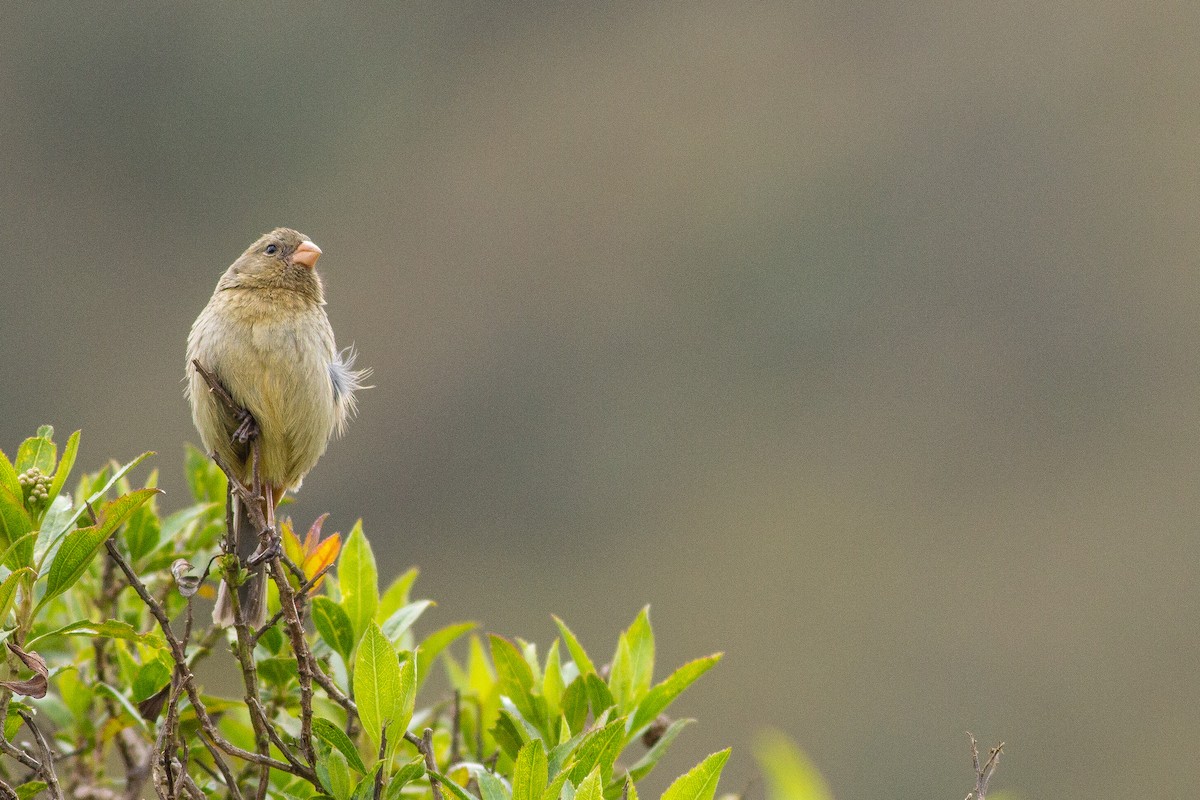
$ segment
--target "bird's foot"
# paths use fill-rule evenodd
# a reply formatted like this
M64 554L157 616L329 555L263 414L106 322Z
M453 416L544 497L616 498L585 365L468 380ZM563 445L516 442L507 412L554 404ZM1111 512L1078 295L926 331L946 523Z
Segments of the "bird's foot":
M240 444L244 444L254 439L259 435L260 431L257 421L249 411L241 407L236 413L235 417L238 421L239 425L233 433L231 439Z
M273 526L268 526L261 532L259 546L246 560L247 566L254 566L271 560L283 554L280 536Z

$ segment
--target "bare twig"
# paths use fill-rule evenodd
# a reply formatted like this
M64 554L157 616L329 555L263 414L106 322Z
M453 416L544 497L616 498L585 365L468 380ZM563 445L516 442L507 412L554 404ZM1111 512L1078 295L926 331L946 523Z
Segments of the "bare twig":
M477 694L475 697L475 704L476 716L475 716L476 760L482 762L483 758L483 713L482 700Z
M451 732L451 747L449 759L450 764L458 763L460 750L459 746L461 715L461 694L459 690L455 689L453 695L453 700L451 721L452 725Z
M2 732L0 732L0 751L16 760L24 766L35 772L40 772L42 767L41 762L34 758L28 753L3 737ZM5 708L5 716L7 716L7 708ZM7 700L3 706L7 707Z
M423 757L428 775L434 800L443 800L440 784L434 774L438 769L433 750L432 739L433 729L426 727L421 738L410 732L406 731L404 735L405 740L413 744Z
M352 738L358 734L358 715L356 703L342 691L328 674L324 672L314 659L314 668L313 677L316 683L321 686L332 700L342 706L347 715L345 730L346 734Z
M974 790L968 794L965 800L985 800L989 782L998 766L999 759L1005 745L1004 741L990 749L987 761L981 765L977 741L973 734L967 733L970 740L973 766L976 778L976 785Z
M280 552L277 557L281 560L284 566L300 581L304 581L306 577L303 569L292 561L286 554L287 553Z
M330 563L324 567L311 579L305 582L295 594L296 600L299 601L307 597L308 594L314 587L325 575L329 571L333 568L334 564ZM284 616L284 612L282 608L269 618L255 633L254 637L255 643L271 628L281 620Z
M297 663L300 691L301 725L300 739L302 752L310 765L315 765L316 757L312 737L314 657L309 649L305 633L296 605L295 596L279 558L271 560L272 575L277 587L288 634Z
M242 800L240 789L235 778L232 773L228 764L222 756L214 740L206 735L207 731L202 731L200 738L213 758L215 767L220 772L230 800Z
M173 660L181 672L184 686L202 729L202 739L210 739L215 748L221 752L257 765L265 766L298 776L315 785L320 785L315 772L305 766L299 766L240 748L221 736L200 695L182 645L171 629L170 621L161 605L148 591L110 538L105 544L109 554L125 574L131 586L150 610L157 621L171 651ZM218 752L210 748L221 772L228 779L232 774L224 764ZM236 784L231 783L226 786L231 791Z
M48 792L57 800L65 800L54 766L54 755L41 731L36 725L31 715L25 709L18 709L18 713L33 735L42 759L41 775L47 784Z
M233 609L235 636L234 652L239 664L243 682L243 700L249 711L250 720L254 732L255 748L258 755L269 756L270 749L269 724L258 694L257 668L253 656L252 631L246 621L239 602L239 592L236 586L236 568L231 560L225 563L225 578ZM259 787L256 798L264 793L270 774L270 767L259 762Z
M214 374L210 372L202 365L198 359L192 359L193 366L209 386L210 392L214 394L225 404L229 411L235 415L242 411L242 408L234 401L232 397Z
M126 780L125 796L130 800L136 800L140 795L141 789L150 772L153 754L139 735L128 727L119 731L114 738L123 764ZM118 618L118 597L125 584L117 578L114 563L105 559L102 570L102 589L99 600L98 613L112 619ZM107 670L110 658L107 651L107 640L98 638L93 641L94 661L97 680L101 683L108 682ZM120 717L116 702L111 696L105 695L103 702L109 715L114 718ZM89 503L87 509L95 524L95 513Z

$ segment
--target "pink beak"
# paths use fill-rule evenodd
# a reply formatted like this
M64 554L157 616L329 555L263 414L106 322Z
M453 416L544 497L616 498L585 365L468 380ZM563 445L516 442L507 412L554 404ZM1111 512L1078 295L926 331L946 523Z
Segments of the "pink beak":
M292 261L302 265L310 269L314 268L322 251L316 244L310 241L303 241L297 248L292 255Z

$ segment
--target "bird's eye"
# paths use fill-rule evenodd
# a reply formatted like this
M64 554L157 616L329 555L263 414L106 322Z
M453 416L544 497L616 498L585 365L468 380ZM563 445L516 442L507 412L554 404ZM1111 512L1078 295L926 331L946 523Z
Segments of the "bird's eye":
M277 253L279 249L277 245L273 244L269 244L265 249L265 253L268 255L273 255Z

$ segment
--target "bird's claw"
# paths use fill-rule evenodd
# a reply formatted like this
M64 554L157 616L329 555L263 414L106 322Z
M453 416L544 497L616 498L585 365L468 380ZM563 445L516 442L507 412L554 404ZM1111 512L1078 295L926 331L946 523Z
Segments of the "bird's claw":
M239 422L239 426L234 431L231 438L240 444L244 444L256 438L259 434L260 430L256 420L252 414L244 408L237 411L236 418Z
M280 536L273 527L267 527L260 536L260 543L258 547L246 560L247 566L255 566L278 557L283 553Z

